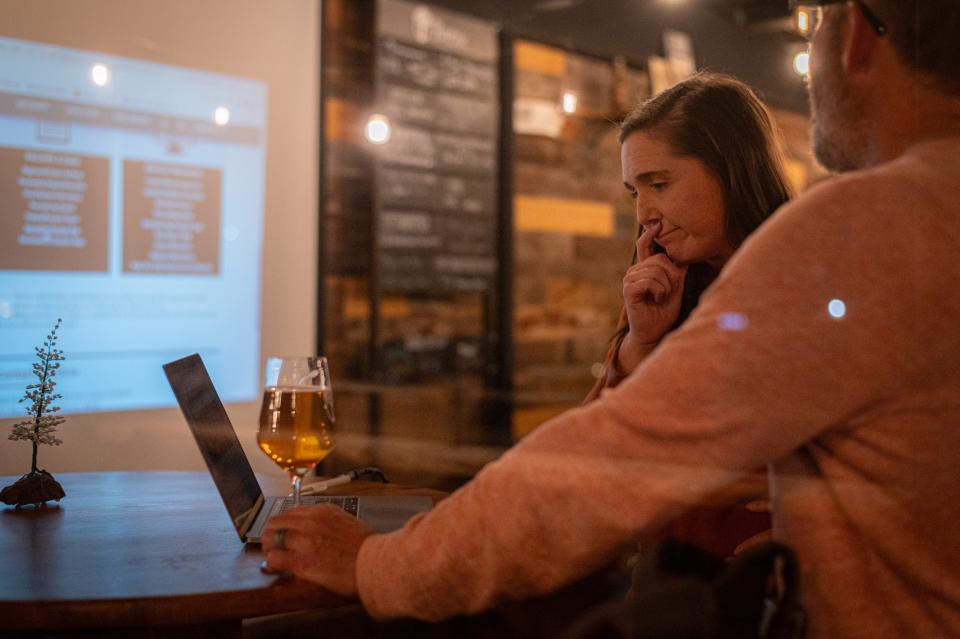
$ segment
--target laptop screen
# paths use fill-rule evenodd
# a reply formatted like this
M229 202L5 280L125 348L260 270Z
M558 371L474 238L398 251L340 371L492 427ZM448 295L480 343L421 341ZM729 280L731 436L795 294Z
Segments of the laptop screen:
M235 526L242 537L241 527L262 495L260 487L201 358L197 353L163 365L166 376Z

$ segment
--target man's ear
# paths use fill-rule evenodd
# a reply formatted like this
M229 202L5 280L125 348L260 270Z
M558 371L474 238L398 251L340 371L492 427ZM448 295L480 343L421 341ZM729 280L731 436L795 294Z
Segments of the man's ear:
M864 71L869 67L874 49L877 43L878 36L866 19L861 9L856 2L851 0L846 3L846 28L844 36L841 59L844 71L848 74L856 74Z

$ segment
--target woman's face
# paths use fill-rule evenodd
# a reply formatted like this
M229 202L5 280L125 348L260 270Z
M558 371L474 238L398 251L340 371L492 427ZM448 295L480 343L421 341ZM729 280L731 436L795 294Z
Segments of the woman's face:
M621 147L622 172L624 184L634 201L638 222L645 227L660 222L660 229L655 240L675 263L708 262L717 267L722 266L734 251L727 239L725 229L725 206L722 186L718 178L698 159L676 155L667 143L645 131L635 131L628 136Z

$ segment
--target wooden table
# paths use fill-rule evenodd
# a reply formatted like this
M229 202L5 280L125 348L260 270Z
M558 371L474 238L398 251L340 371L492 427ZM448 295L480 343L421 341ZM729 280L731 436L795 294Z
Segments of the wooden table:
M246 547L240 540L207 472L119 472L56 474L68 495L59 504L42 508L4 509L0 514L0 637L24 636L24 631L42 632L44 636L135 637L240 637L242 618L319 608L335 609L354 604L312 584L260 573L263 556L258 547ZM354 482L340 489L351 489L348 494L380 494L405 491L380 484ZM12 483L16 477L0 477L0 486Z

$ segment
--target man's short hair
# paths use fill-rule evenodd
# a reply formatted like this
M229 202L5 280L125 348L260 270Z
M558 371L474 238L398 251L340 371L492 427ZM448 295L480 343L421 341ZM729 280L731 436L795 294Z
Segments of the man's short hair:
M960 0L865 0L888 27L888 36L904 63L917 70L930 75L945 93L960 94Z

